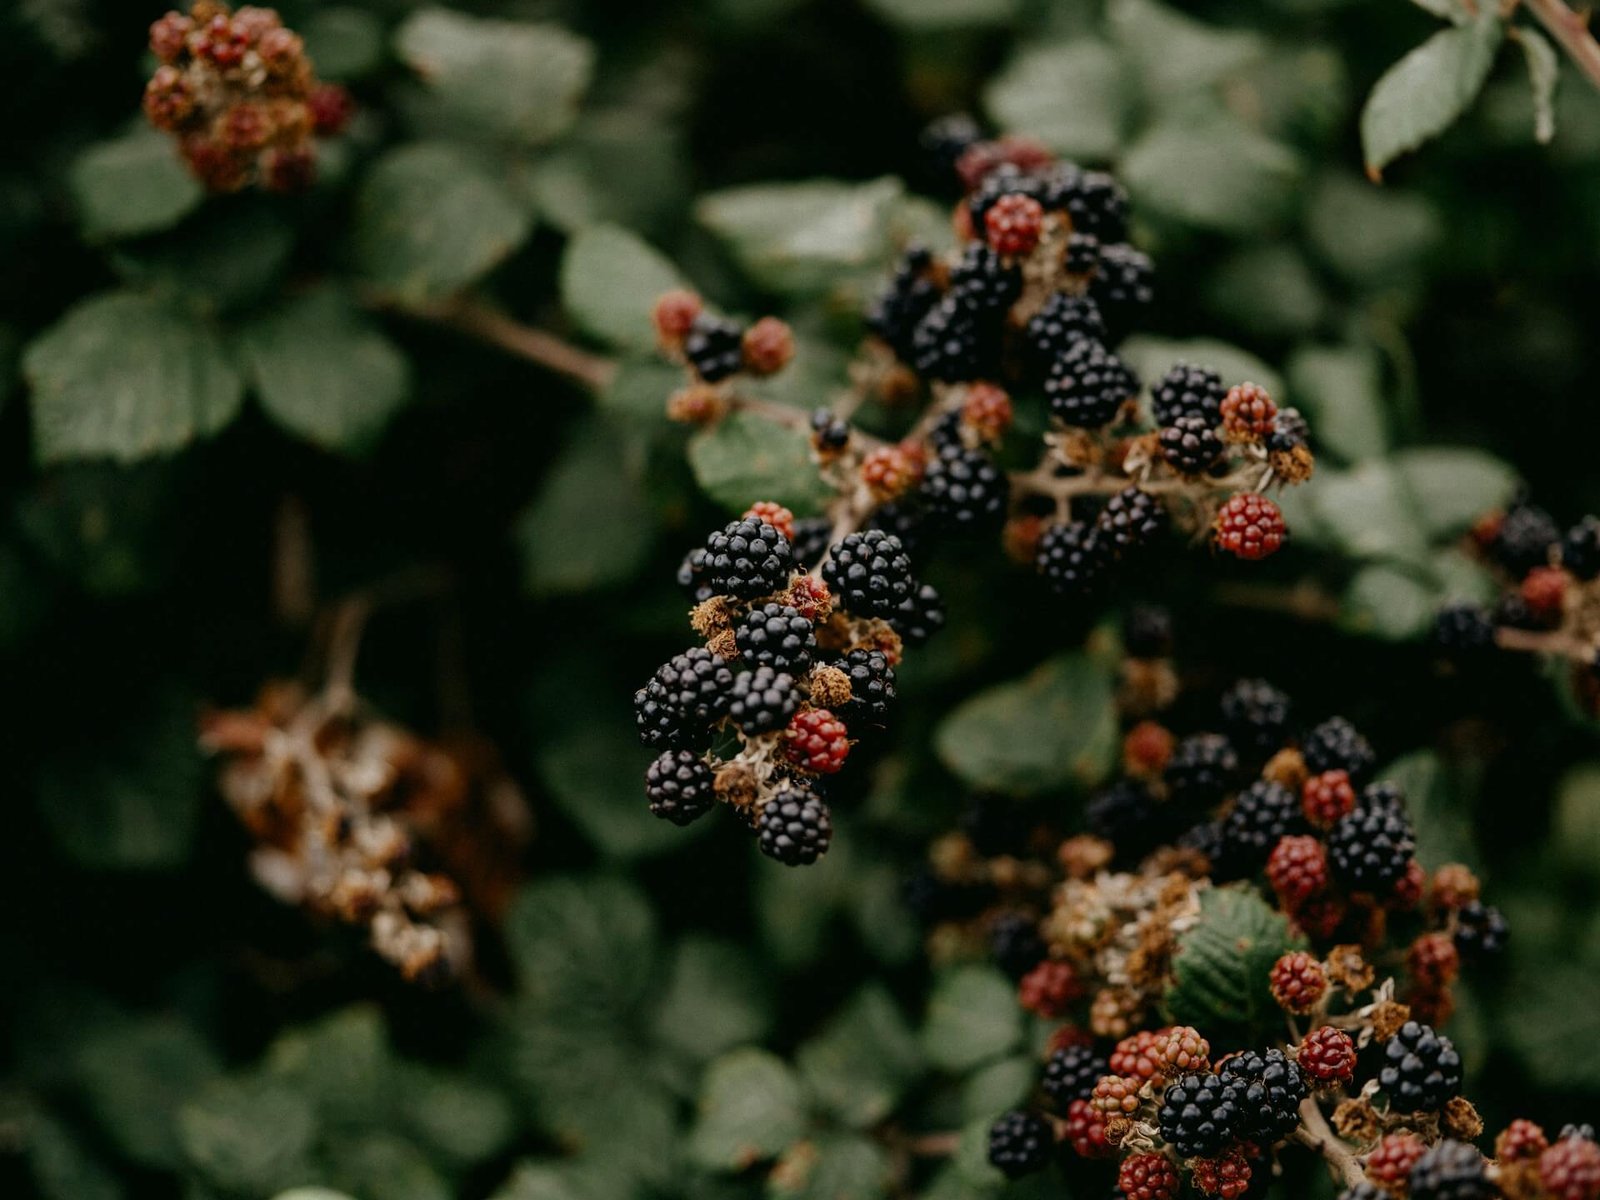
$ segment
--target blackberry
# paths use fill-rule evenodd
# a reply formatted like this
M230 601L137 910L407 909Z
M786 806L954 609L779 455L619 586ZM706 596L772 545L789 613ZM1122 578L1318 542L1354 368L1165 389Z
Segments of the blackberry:
M1212 863L1219 861L1224 851L1220 823L1209 820L1200 822L1183 831L1178 837L1175 844L1181 849L1199 853Z
M1036 361L1042 364L1051 364L1079 340L1088 339L1104 342L1107 336L1106 328L1098 307L1090 296L1056 292L1051 294L1026 325L1025 333L1027 344Z
M827 549L832 523L828 517L799 518L795 523L794 535L791 541L791 552L795 562L800 565L815 563Z
M1178 417L1173 423L1160 429L1159 440L1163 456L1176 471L1187 476L1197 476L1207 473L1218 461L1224 452L1224 444L1216 431L1203 416L1193 414Z
M1067 212L1074 232L1089 234L1104 242L1121 242L1126 236L1129 204L1126 192L1110 174L1098 171L1085 171L1070 163L1056 165L1044 176L1038 199L1047 210Z
M1196 733L1183 738L1176 746L1162 776L1176 803L1197 806L1208 806L1219 801L1231 785L1239 767L1238 757L1227 737L1216 733Z
M969 801L960 818L960 828L975 849L985 858L1017 854L1024 849L1033 823L1013 798L980 792Z
M1172 812L1141 783L1130 779L1119 779L1091 799L1084 810L1089 832L1113 844L1118 860L1125 863L1135 862L1164 842L1176 831Z
M1017 1179L1042 1170L1049 1164L1055 1145L1053 1129L1049 1122L1036 1114L1021 1110L1013 1110L999 1117L990 1128L988 1144L988 1161L1010 1179Z
M1021 271L1016 265L1007 263L997 251L982 243L973 243L966 249L961 260L950 270L950 285L947 299L953 300L961 310L975 314L994 315L1008 309L1020 297L1023 284Z
M1460 1092L1462 1081L1462 1062L1450 1039L1438 1034L1429 1026L1416 1021L1408 1021L1384 1044L1383 1063L1378 1074L1379 1087L1388 1095L1391 1108L1397 1112L1437 1111Z
M902 361L910 361L913 351L913 335L918 324L939 300L941 293L928 274L933 255L925 248L918 246L908 250L887 286L868 310L865 321L868 329L888 343Z
M1001 163L987 173L966 200L967 209L973 231L981 236L989 210L1001 197L1008 195L1023 195L1043 202L1044 183L1036 176L1028 173L1014 163Z
M1054 1051L1046 1062L1041 1079L1042 1089L1053 1105L1063 1111L1073 1100L1088 1099L1099 1078L1108 1073L1109 1067L1105 1058L1088 1045L1068 1045Z
M742 370L744 327L737 322L702 312L696 318L683 344L683 352L690 365L704 382L716 383Z
M922 541L928 523L927 515L918 496L914 493L906 497L880 505L872 514L867 523L866 528L880 530L898 537L907 553L914 553Z
M888 619L891 626L906 644L915 646L926 642L944 626L946 616L944 603L938 592L930 585L924 584L917 587L913 594L903 601Z
M1469 1144L1447 1138L1426 1150L1413 1166L1408 1178L1408 1194L1411 1200L1492 1200L1501 1193L1485 1174L1485 1161L1479 1151Z
M1390 1200L1390 1194L1386 1191L1367 1181L1363 1180L1341 1191L1335 1200Z
M1283 836L1305 832L1305 824L1299 798L1284 785L1260 778L1238 794L1232 807L1219 822L1220 848L1215 865L1217 873L1230 879L1248 877L1262 870L1273 848Z
M850 427L847 421L837 418L831 410L826 408L818 408L813 411L810 421L813 442L820 450L834 452L842 451L850 440Z
M1505 949L1510 933L1509 923L1498 908L1473 900L1461 906L1456 913L1455 945L1462 958L1471 961L1478 961L1501 954Z
M697 606L717 594L705 581L704 576L705 548L697 547L689 552L681 562L676 575L676 582Z
M710 725L724 715L734 679L732 668L722 659L703 647L693 647L663 664L648 683L634 694L637 727L641 741L646 747L675 747L699 743L708 735Z
M1487 610L1479 604L1458 603L1442 607L1434 616L1433 635L1435 642L1446 649L1460 651L1476 651L1491 648L1495 641L1495 624Z
M816 645L812 622L791 605L774 602L769 602L748 612L735 627L735 642L742 658L752 667L769 666L779 671L802 675L810 665Z
M1283 746L1289 731L1292 703L1288 694L1263 679L1238 679L1221 697L1220 705L1224 727L1234 744L1254 756L1265 758Z
M805 788L791 785L780 790L762 806L757 825L758 844L762 853L788 866L806 865L814 862L827 851L832 833L830 814L826 804L816 793Z
M1108 499L1096 517L1096 529L1114 553L1126 553L1140 549L1149 544L1162 530L1166 523L1166 510L1157 498L1135 485L1130 485Z
M1085 521L1073 521L1049 526L1038 541L1035 563L1037 569L1057 594L1081 598L1091 596L1099 587L1109 563L1109 556L1104 542L1095 528Z
M1496 606L1491 619L1496 627L1533 631L1551 628L1551 621L1543 614L1535 611L1519 592L1511 592L1503 596Z
M955 112L936 118L923 128L918 140L920 148L945 177L952 175L957 161L970 146L983 139L983 131L974 117L966 112Z
M679 826L686 826L715 806L714 774L708 763L697 754L686 750L667 750L656 758L646 769L645 782L650 811L656 816Z
M1179 417L1197 415L1205 418L1207 426L1215 426L1221 421L1220 406L1227 393L1220 374L1212 369L1181 361L1174 364L1151 389L1153 413L1157 424L1163 426L1173 425Z
M1271 452L1287 452L1308 444L1310 431L1309 423L1297 408L1290 407L1279 410L1274 419L1273 430L1266 439L1267 449Z
M1406 810L1406 799L1403 787L1398 783L1391 781L1377 781L1366 786L1361 792L1360 807L1370 807L1389 810L1405 815Z
M851 699L844 711L861 713L880 719L887 715L896 698L895 671L882 651L871 649L855 649L836 664L848 675L851 685Z
M840 606L854 616L892 618L903 602L912 596L916 585L911 573L910 561L897 537L879 530L867 530L848 535L834 547L823 569L824 580Z
M965 447L958 442L945 445L927 465L919 493L931 518L947 529L966 530L997 525L1005 513L1008 494L1008 479L986 452Z
M1074 232L1069 235L1063 257L1063 264L1067 273L1076 276L1086 276L1092 274L1097 268L1100 255L1100 240L1093 235L1079 232Z
M794 569L792 550L788 541L769 524L757 518L742 518L709 537L705 545L704 576L706 584L716 592L742 599L751 599L776 592L786 586Z
M1549 564L1550 550L1561 541L1561 532L1549 514L1541 508L1523 502L1515 504L1505 513L1491 547L1491 554L1506 570L1519 579L1533 568Z
M1152 605L1135 605L1129 609L1123 620L1122 637L1126 654L1134 658L1148 659L1168 657L1172 654L1175 642L1172 616L1168 609Z
M1415 843L1410 824L1401 813L1382 807L1361 807L1340 818L1326 838L1330 868L1334 877L1351 891L1380 895L1389 892L1405 874L1415 850Z
M1047 948L1040 936L1034 919L1021 912L1007 911L998 915L991 924L989 931L990 953L997 966L1014 980L1019 980L1047 956Z
M1364 785L1376 765L1376 754L1367 739L1345 718L1335 716L1314 727L1303 741L1302 752L1308 770L1315 775L1329 770L1342 769L1349 774L1351 781L1359 786Z
M1217 1071L1221 1079L1239 1088L1240 1119L1236 1128L1239 1136L1257 1142L1263 1149L1291 1133L1299 1124L1299 1106L1309 1093L1309 1088L1297 1065L1286 1057L1282 1051L1274 1048L1263 1052L1247 1051L1226 1060Z
M1184 1158L1212 1156L1223 1150L1238 1137L1237 1128L1241 1121L1241 1088L1213 1073L1189 1075L1166 1088L1158 1113L1158 1122L1162 1138Z
M1143 312L1153 301L1153 266L1148 256L1124 243L1102 244L1098 263L1090 284L1090 294L1098 304L1114 336L1120 336L1134 326Z
M1591 515L1585 517L1565 534L1561 541L1560 560L1562 567L1578 580L1587 582L1600 576L1600 518Z
M1081 337L1069 345L1066 351L1052 361L1044 383L1044 391L1053 415L1066 424L1082 428L1098 428L1111 422L1125 402L1137 395L1141 384L1133 371L1100 341Z
M800 699L793 676L767 664L736 676L732 686L728 709L729 718L745 734L760 734L783 728L798 709Z
M917 373L927 379L948 382L968 381L992 374L991 367L997 360L1000 340L998 327L982 315L963 308L956 297L948 294L935 305L917 326L912 337L911 365Z

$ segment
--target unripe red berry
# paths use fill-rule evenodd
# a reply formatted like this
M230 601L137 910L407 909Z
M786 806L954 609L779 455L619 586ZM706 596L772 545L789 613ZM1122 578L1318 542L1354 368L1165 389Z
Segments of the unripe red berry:
M1423 933L1413 941L1407 952L1407 965L1409 973L1420 987L1431 990L1444 989L1458 977L1460 966L1460 956L1452 936L1443 932Z
M1083 988L1072 965L1060 960L1045 959L1026 974L1019 983L1018 998L1021 1007L1045 1019L1055 1019L1064 1015L1072 1002L1082 996Z
M1208 1041L1194 1027L1179 1025L1164 1031L1159 1035L1156 1056L1162 1074L1168 1078L1175 1078L1183 1075L1206 1071L1210 1065L1209 1055L1211 1047Z
M998 166L1009 163L1018 167L1025 172L1047 165L1053 157L1041 143L1023 136L1009 135L999 139L975 142L964 151L956 163L956 170L964 187L969 191L977 187L988 174Z
M1335 894L1319 894L1305 901L1296 908L1291 906L1290 910L1295 924L1305 935L1315 941L1324 941L1332 937L1349 915L1349 907L1343 897Z
M656 300L652 315L653 323L662 346L673 348L680 346L702 310L702 301L696 293L683 289L673 289L664 293Z
M1326 890L1329 880L1326 853L1320 841L1308 835L1289 835L1280 839L1268 858L1267 875L1273 888L1286 908L1298 909L1313 897Z
M1218 1196L1226 1200L1235 1200L1248 1190L1252 1172L1249 1163L1238 1149L1231 1149L1216 1157L1195 1159L1192 1165L1194 1185L1204 1194Z
M146 87L143 99L144 112L153 126L164 131L175 131L187 122L196 112L196 99L180 71L171 66L161 66L152 76Z
M1520 593L1529 610L1534 617L1553 624L1558 622L1564 607L1568 578L1567 573L1558 567L1536 567L1527 574L1520 586Z
M1161 1072L1159 1053L1165 1031L1140 1030L1117 1042L1109 1057L1108 1066L1115 1075L1146 1080L1155 1079Z
M1331 1026L1322 1026L1308 1034L1302 1043L1296 1060L1303 1073L1318 1085L1328 1086L1347 1083L1353 1078L1357 1055L1353 1039L1344 1031Z
M149 48L164 63L171 63L177 60L186 49L186 41L195 26L191 19L176 11L170 11L149 26Z
M1426 882L1426 872L1418 860L1412 858L1407 864L1405 872L1395 884L1386 902L1391 907L1399 909L1413 909L1421 902Z
M1576 1135L1570 1135L1557 1141L1541 1153L1539 1160L1539 1178L1545 1189L1557 1200L1600 1200L1600 1145L1591 1139Z
M792 540L795 535L795 514L788 508L776 502L763 500L752 504L742 515L747 518L756 518L771 526L786 539Z
M342 132L349 122L354 112L354 102L348 90L336 84L319 84L311 93L307 100L315 131L320 136L332 136Z
M1005 257L1018 257L1030 253L1039 242L1042 229L1043 210L1038 201L1028 196L1013 193L1002 196L989 207L984 219L986 240L995 251Z
M1118 1187L1126 1200L1171 1200L1178 1195L1181 1187L1181 1180L1175 1164L1164 1154L1152 1152L1131 1155L1120 1164L1118 1175Z
M1124 769L1130 775L1150 777L1157 776L1164 770L1176 744L1175 735L1156 721L1144 720L1132 727L1124 737L1122 754Z
M219 14L206 23L196 40L195 49L198 56L225 70L238 65L249 47L249 38L244 30L236 29L231 19L227 16Z
M1336 768L1308 778L1302 788L1302 809L1307 820L1315 827L1324 829L1331 828L1337 821L1355 809L1357 797L1347 771Z
M1227 393L1220 407L1224 436L1229 441L1252 443L1261 441L1273 432L1277 407L1266 390L1257 384L1245 382L1235 386Z
M680 389L668 397L667 414L672 421L688 424L707 424L719 418L726 411L727 403L722 392L714 386L697 382Z
M1328 982L1322 964L1313 956L1303 951L1294 951L1281 956L1270 971L1270 988L1275 999L1287 1012L1303 1015L1312 1011L1327 993Z
M876 500L890 500L905 494L921 480L924 469L924 457L918 448L904 444L877 447L866 455L861 464L860 472L862 481Z
M238 151L254 151L265 145L273 134L273 128L264 105L242 100L226 111L219 126L218 132L220 140L231 149Z
M1114 1151L1107 1138L1104 1116L1094 1108L1089 1100L1080 1098L1070 1102L1065 1119L1064 1139L1076 1153L1085 1158L1101 1158L1110 1156Z
M744 366L754 375L765 376L778 372L792 360L795 348L793 334L788 324L776 317L768 316L757 320L743 335L742 354Z
M791 719L787 731L786 756L800 769L817 774L833 774L841 769L849 753L849 741L846 726L827 709L808 709L797 714Z
M1101 1077L1095 1084L1090 1101L1097 1111L1106 1117L1119 1116L1130 1116L1138 1111L1141 1106L1139 1091L1143 1081L1133 1076L1106 1075Z
M1012 401L1005 390L992 383L979 381L969 385L961 410L961 422L985 442L998 442L1010 427L1014 417Z
M291 192L302 191L311 186L315 178L315 153L309 146L274 147L265 153L262 160L263 181L267 189L278 192Z
M1274 502L1256 493L1245 492L1233 495L1222 505L1215 520L1215 542L1219 548L1245 560L1258 560L1269 556L1281 548L1287 536L1287 529L1281 511Z
M1388 1191L1399 1194L1407 1189L1412 1168L1426 1151L1426 1145L1416 1134L1406 1131L1385 1134L1366 1158L1365 1173L1371 1181Z
M1495 1157L1503 1163L1537 1159L1549 1145L1548 1138L1541 1126L1530 1120L1519 1118L1512 1121L1495 1139Z
M1430 883L1430 902L1436 908L1447 911L1453 911L1479 898L1481 886L1479 881L1471 869L1460 863L1447 863L1436 869Z

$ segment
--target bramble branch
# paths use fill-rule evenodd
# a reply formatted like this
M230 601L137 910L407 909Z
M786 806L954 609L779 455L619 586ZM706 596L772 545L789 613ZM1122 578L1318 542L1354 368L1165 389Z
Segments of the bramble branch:
M1596 88L1600 88L1600 44L1588 27L1588 14L1574 11L1561 0L1522 0L1523 5L1534 18L1563 48L1576 66Z

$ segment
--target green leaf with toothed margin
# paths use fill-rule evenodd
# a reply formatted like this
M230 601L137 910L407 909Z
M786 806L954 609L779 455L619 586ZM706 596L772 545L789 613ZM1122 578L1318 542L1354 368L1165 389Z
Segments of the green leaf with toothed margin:
M1163 1000L1171 1021L1201 1028L1258 1029L1282 1015L1267 986L1271 966L1283 954L1301 944L1291 935L1287 919L1253 891L1242 886L1207 889L1200 894L1199 921L1181 936L1173 963L1173 979Z
M758 500L772 500L787 506L801 516L818 512L828 493L812 460L809 435L803 430L756 413L735 412L694 436L688 447L688 460L700 486L709 496L731 512L740 512Z

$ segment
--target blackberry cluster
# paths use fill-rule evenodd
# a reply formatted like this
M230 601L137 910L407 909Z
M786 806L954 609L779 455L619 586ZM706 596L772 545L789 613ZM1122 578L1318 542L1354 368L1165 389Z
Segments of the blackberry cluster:
M1038 1115L1022 1110L1014 1110L1003 1115L990 1128L987 1160L1009 1178L1016 1179L1042 1170L1049 1164L1054 1148L1054 1133L1049 1123Z
M1227 1059L1219 1068L1218 1077L1238 1090L1240 1115L1235 1130L1237 1135L1265 1147L1285 1137L1299 1124L1299 1105L1309 1094L1309 1089L1296 1064L1288 1059L1281 1050L1274 1048L1264 1052L1248 1051Z
M1151 389L1152 410L1157 424L1163 427L1174 425L1180 417L1193 416L1203 418L1207 427L1214 427L1220 422L1222 402L1227 393L1220 374L1212 369L1179 361Z
M1263 869L1271 851L1283 837L1307 831L1298 797L1286 787L1272 780L1258 779L1238 794L1232 806L1218 823L1218 856L1212 867L1222 879L1250 878Z
M1408 1113L1437 1111L1461 1092L1463 1064L1450 1039L1437 1034L1429 1025L1409 1020L1384 1044L1382 1065L1377 1078L1394 1111Z
M1289 731L1292 706L1289 696L1264 679L1241 679L1223 694L1221 704L1223 724L1232 742L1253 756L1264 757L1282 746Z
M1089 1044L1077 1044L1056 1049L1047 1060L1041 1078L1041 1088L1054 1106L1062 1110L1073 1101L1086 1099L1092 1094L1095 1083L1110 1070L1106 1059Z
M1164 426L1159 434L1161 453L1166 460L1180 475L1197 476L1210 471L1222 458L1225 448L1222 438L1204 416L1196 413L1186 413L1174 418L1172 423Z
M1082 598L1094 594L1100 586L1104 572L1111 560L1111 555L1096 526L1082 520L1050 526L1040 538L1036 555L1036 569L1057 594Z
M1157 1116L1161 1137L1184 1158L1216 1155L1236 1140L1243 1116L1244 1088L1215 1072L1189 1076L1174 1083L1164 1091Z
M1166 511L1156 498L1137 486L1131 485L1109 498L1097 518L1096 525L1115 552L1125 553L1147 546L1166 526Z
M1333 717L1314 727L1305 737L1301 748L1307 769L1314 774L1341 769L1347 772L1352 782L1359 786L1367 781L1376 765L1376 754L1368 740L1345 718Z
M689 365L704 382L711 383L719 382L739 372L743 364L743 327L737 322L702 312L695 320L683 344L683 353Z
M938 301L940 293L929 274L934 258L926 247L915 246L906 252L889 285L868 310L866 321L868 329L886 342L901 359L908 360L913 356L913 336L918 325Z
M1198 733L1185 738L1177 744L1164 772L1164 781L1176 803L1195 806L1215 804L1229 789L1239 768L1238 757L1227 737L1214 733Z
M703 741L709 724L725 714L734 676L731 666L705 647L693 647L669 659L635 697L636 720L642 742L648 747L693 745Z
M862 648L850 651L838 665L848 674L851 687L851 697L846 711L857 711L871 718L880 720L887 715L896 698L894 669L885 653L879 650Z
M1044 382L1044 389L1052 414L1065 425L1088 429L1098 428L1111 422L1125 403L1137 396L1140 386L1137 376L1118 356L1098 340L1079 337L1053 358Z
M1454 942L1462 958L1468 961L1480 961L1503 954L1510 935L1509 923L1499 909L1473 899L1457 909Z
M1454 1139L1446 1139L1424 1152L1412 1168L1407 1183L1409 1196L1414 1200L1493 1200L1500 1192L1487 1176L1485 1160L1474 1146Z
M767 664L739 675L734 679L728 704L728 716L740 732L749 735L765 733L784 728L799 708L801 698L792 675L778 671Z

